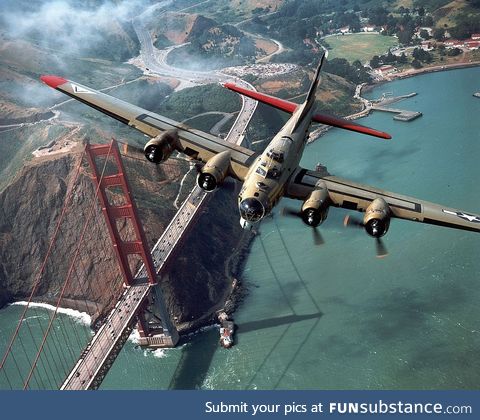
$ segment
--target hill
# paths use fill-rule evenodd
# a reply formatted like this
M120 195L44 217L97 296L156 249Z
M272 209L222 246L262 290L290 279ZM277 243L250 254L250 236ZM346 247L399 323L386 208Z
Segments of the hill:
M154 38L156 48L163 48L169 45L188 43L184 48L174 50L168 55L169 62L177 67L205 70L233 65L254 60L257 53L255 42L234 26L227 24L221 24L210 18L197 14L160 11L151 15L148 19L147 27Z

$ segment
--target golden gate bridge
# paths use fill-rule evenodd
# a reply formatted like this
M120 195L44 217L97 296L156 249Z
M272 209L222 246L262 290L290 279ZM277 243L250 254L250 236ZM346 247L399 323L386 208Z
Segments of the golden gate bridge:
M11 389L94 389L98 388L136 324L140 335L139 344L148 347L174 347L180 338L167 311L161 285L169 263L188 233L208 195L197 186L192 190L153 248L149 250L121 156L132 156L127 145L122 145L122 154L116 141L112 140L109 144L92 145L87 143L77 163L73 176L68 184L63 207L59 215L45 256L33 280L31 292L0 362L0 375ZM79 217L75 210L77 201L82 199L79 186L87 173L92 180L93 189L77 238L71 238L65 226ZM93 283L86 280L94 264L81 253L88 241L94 241L98 250L97 258L106 261L116 260L116 264L111 264L107 278L99 278ZM59 315L64 305L92 313L98 321L94 334L88 325L80 325L73 318ZM45 280L54 281L49 301L52 305L47 317L34 301L37 296L42 296ZM68 264L68 268L62 277L56 271L51 256L59 252ZM104 298L90 300L92 296L104 296Z

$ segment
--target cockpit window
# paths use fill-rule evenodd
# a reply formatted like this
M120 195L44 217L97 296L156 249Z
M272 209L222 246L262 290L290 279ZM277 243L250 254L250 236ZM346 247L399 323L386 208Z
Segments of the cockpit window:
M273 168L269 170L268 170L267 174L267 178L278 179L280 177L281 171L280 172L277 168Z
M283 152L278 152L272 149L270 149L267 153L267 157L268 157L274 160L279 163L282 163L284 160L284 156Z

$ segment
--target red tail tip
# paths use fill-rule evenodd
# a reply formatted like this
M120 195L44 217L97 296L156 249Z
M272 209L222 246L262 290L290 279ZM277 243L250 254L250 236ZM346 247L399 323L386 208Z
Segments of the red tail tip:
M40 78L44 83L53 88L55 88L67 82L67 80L61 77L52 75L42 75Z

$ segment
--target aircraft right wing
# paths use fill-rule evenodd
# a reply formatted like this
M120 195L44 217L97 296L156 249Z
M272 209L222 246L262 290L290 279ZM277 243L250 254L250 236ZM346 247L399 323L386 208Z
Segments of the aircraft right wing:
M480 215L475 214L402 195L346 180L317 171L311 171L299 168L292 176L286 191L285 197L305 200L321 181L325 183L330 201L333 206L364 212L375 198L383 198L389 207L391 217L458 229L471 231L480 232Z
M152 138L168 130L173 130L177 132L181 148L181 152L196 160L206 162L214 156L226 150L230 151L232 176L243 181L251 163L256 159L256 154L248 149L228 142L220 138L198 130L191 128L186 125L149 111L114 97L58 76L44 75L40 79L51 87L103 113L119 121L136 129Z

